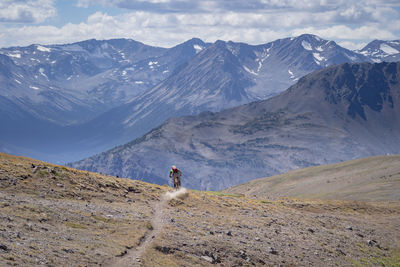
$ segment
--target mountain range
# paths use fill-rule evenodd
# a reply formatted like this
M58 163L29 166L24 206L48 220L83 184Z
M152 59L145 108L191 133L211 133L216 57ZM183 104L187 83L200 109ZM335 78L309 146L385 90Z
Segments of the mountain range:
M275 97L218 112L205 112L198 115L170 119L166 123L134 141L73 164L76 168L145 180L161 184L168 183L167 171L172 164L179 165L183 173L185 186L204 190L221 189L259 177L265 177L295 169L374 155L397 154L400 150L400 62L384 63L348 63L328 67L305 76L287 90Z
M334 42L325 40L313 35L302 35L297 37L281 39L262 45L257 45L220 41L210 44L195 38L171 48L152 47L132 40L120 39L101 41L93 40L63 45L35 45L0 49L0 80L2 85L0 92L0 123L7 126L0 134L0 150L17 154L23 154L54 162L73 161L97 153L140 137L169 118L184 115L194 115L204 111L218 111L276 95L295 83L304 75L327 66L348 62L367 62L395 60L399 41L380 41L379 45L370 45L359 51L351 51L341 47Z

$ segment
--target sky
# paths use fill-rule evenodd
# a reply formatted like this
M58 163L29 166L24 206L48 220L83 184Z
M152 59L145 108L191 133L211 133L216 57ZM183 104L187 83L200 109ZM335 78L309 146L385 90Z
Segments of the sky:
M0 47L25 46L32 44L60 44L76 42L94 38L100 40L116 38L129 38L150 45L162 47L171 47L194 37L210 43L219 40L241 42L252 44L264 44L282 38L299 36L304 33L314 34L326 40L332 40L349 49L360 49L374 39L387 40L400 40L400 0L0 0Z

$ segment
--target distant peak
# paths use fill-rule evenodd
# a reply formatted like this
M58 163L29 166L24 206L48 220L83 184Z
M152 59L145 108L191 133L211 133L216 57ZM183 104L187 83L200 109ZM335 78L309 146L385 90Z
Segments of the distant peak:
M214 44L218 47L223 47L221 46L225 47L227 43L225 41L221 40L216 40Z
M319 41L323 40L323 39L315 35L311 34L301 34L303 35L298 35L300 36L296 37L296 39L303 40L310 40L308 41L313 40Z
M186 43L199 44L204 44L204 41L199 38L195 37L192 38L187 41L186 42Z

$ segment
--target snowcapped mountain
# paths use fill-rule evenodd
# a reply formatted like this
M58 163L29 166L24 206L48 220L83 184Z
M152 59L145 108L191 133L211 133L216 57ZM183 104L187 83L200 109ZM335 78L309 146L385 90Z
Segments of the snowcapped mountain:
M341 161L365 156L400 153L400 62L372 64L368 63L359 63L336 65L318 71L301 78L297 83L281 94L267 100L254 102L216 113L206 112L193 116L174 118L140 138L128 143L87 159L71 164L76 168L145 180L162 184L168 183L168 170L172 164L178 165L183 172L184 186L205 190L212 189L221 189L259 177L264 177L304 167Z
M345 49L332 42L324 40L312 35L303 35L296 38L287 38L263 45L254 46L242 43L218 41L203 50L185 64L181 66L165 80L128 103L113 109L103 114L80 128L86 133L89 140L91 136L96 136L92 142L99 144L109 143L111 139L114 145L125 143L142 135L161 124L169 118L184 115L194 115L204 111L217 111L273 96L281 92L298 80L298 78L312 71L331 65L346 62L369 61L365 57Z
M341 47L334 42L325 40L313 35L306 34L293 38L287 38L261 45L250 45L242 43L219 41L209 44L195 38L169 49L149 46L132 40L120 39L100 41L93 40L63 45L37 45L0 49L0 78L2 82L0 95L8 105L20 110L20 114L29 114L25 120L22 116L11 124L10 131L23 127L26 133L31 132L25 121L34 119L40 121L35 125L54 124L48 129L35 127L38 136L47 137L46 142L39 145L37 140L27 136L32 143L23 147L32 151L29 156L57 163L74 160L96 153L139 137L171 117L197 114L203 111L218 111L276 95L295 83L301 77L313 71L332 65L347 62L372 62L369 57ZM14 148L6 152L18 153L20 140L12 137L6 139L0 134L0 139L3 144ZM49 147L49 143L58 144L59 151L56 156ZM6 107L0 111L7 118L13 117ZM54 154L43 157L49 151Z
M360 53L370 58L375 62L383 62L381 61L392 62L399 61L400 59L400 40L386 41L378 40L374 40L362 49L358 51Z
M62 125L83 122L111 108L122 104L157 84L169 76L169 72L173 72L175 68L195 55L197 50L192 46L196 45L203 47L207 46L200 39L191 40L191 49L185 49L189 44L182 44L176 47L169 49L148 46L132 40L120 39L103 41L91 40L65 45L33 45L26 47L15 47L0 50L1 54L12 60L0 68L7 69L14 68L13 77L8 76L7 86L2 87L1 94L17 103L20 99L24 99L24 108L29 109L31 108L27 102L32 101L31 106L47 106L57 113L57 117L50 120ZM59 100L61 94L74 104L85 107L83 112L72 118L59 114L58 110L68 110L70 114L75 112L67 103L52 103ZM45 119L52 115L38 108L32 112Z
M60 150L67 149L64 154L72 153L68 160L76 157L77 153L68 149L75 146L67 143L83 141L78 139L81 135L82 130L72 126L81 124L95 118L110 109L128 102L138 95L153 87L174 72L177 67L193 57L202 49L207 48L207 44L198 39L193 39L169 49L148 46L132 40L120 39L102 41L92 40L77 43L62 45L33 45L26 47L16 47L0 49L0 96L2 103L8 103L0 107L2 119L1 123L7 127L7 132L25 131L26 137L6 135L4 130L0 134L0 139L5 151L13 153L29 150L29 155L52 161L60 162L58 156L43 157L49 150L49 143L64 143ZM40 142L43 136L50 137L44 143ZM47 125L39 132L40 128L32 125ZM32 136L30 132L37 132L37 136ZM30 140L29 144L25 144L25 140ZM92 153L84 148L86 153ZM36 124L30 123L37 120Z
M335 42L322 39L317 36L308 34L304 34L297 37L281 39L275 41L264 45L253 47L253 53L247 53L247 60L243 60L243 57L240 48L231 45L233 52L238 54L242 58L243 66L255 81L255 85L248 89L249 94L254 98L263 99L276 95L295 83L303 76L319 69L332 65L345 63L362 62L372 62L369 58L339 46Z

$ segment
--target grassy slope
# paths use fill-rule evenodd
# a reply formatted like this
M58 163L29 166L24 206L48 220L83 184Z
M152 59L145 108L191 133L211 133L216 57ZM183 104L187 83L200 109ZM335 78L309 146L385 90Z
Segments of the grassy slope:
M241 195L212 192L190 191L186 198L170 200L165 208L161 234L157 235L142 257L141 264L145 266L205 266L212 265L211 261L222 266L247 265L324 266L373 265L398 266L400 262L400 207L398 203L366 203L347 201L325 201L285 199L278 201L251 199ZM150 222L154 214L154 204L159 202L163 193L167 188L136 181L111 177L49 164L25 158L0 154L0 266L100 266L104 263L115 258L131 248L135 249L142 237L152 235Z
M240 185L225 190L225 192L238 193L254 196L262 198L276 199L280 197L288 197L322 199L362 200L365 201L400 201L400 155L394 155L392 156L380 156L354 160L341 163L302 169L267 178L259 179Z

